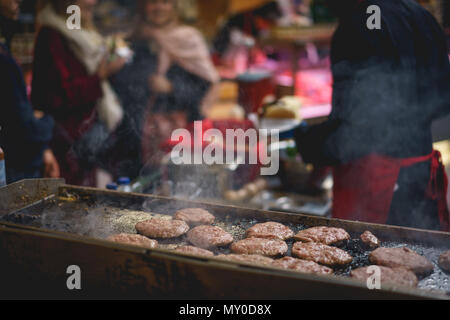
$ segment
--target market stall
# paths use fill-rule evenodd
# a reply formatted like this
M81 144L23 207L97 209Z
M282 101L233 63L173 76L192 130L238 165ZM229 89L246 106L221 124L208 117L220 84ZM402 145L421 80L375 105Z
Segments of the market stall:
M6 102L0 118L0 298L29 298L260 299L450 299L450 221L447 173L450 165L449 94L450 65L442 34L450 41L447 6L441 1L419 1L424 7L409 1L386 5L384 21L389 28L371 33L366 28L365 1L344 1L353 18L346 21L336 3L324 0L245 0L119 1L77 2L83 15L77 32L67 31L65 1L48 0L23 4L24 13L20 16L18 7L8 13L0 0L0 97ZM17 30L3 30L15 24Z
M0 278L3 284L0 290L0 297L57 298L124 298L193 299L424 299L449 299L445 294L449 289L449 276L435 266L432 274L420 281L417 289L384 284L381 290L369 290L364 282L360 282L348 277L352 271L367 264L371 252L362 247L358 239L361 232L370 231L380 237L382 247L406 246L419 252L432 261L436 260L450 242L449 234L353 222L247 209L145 195L111 192L63 185L60 181L24 181L1 190L0 197L8 199L8 206L1 207L0 234L0 253L3 258L0 267ZM226 261L218 257L195 256L174 252L173 248L185 243L185 237L161 241L158 249L146 249L105 241L104 237L119 231L134 229L134 223L143 217L170 216L177 210L191 207L201 207L213 213L217 220L215 224L230 232L236 240L242 239L246 229L257 223L268 221L278 221L297 231L316 226L345 228L353 239L339 246L354 256L353 262L347 266L335 267L335 276L309 274L272 267L266 264ZM81 268L83 280L83 291L70 291L66 289L67 268L75 264ZM227 255L229 248L218 248L214 253ZM27 198L28 207L17 207L17 202L25 203L20 198ZM294 242L289 241L290 253Z

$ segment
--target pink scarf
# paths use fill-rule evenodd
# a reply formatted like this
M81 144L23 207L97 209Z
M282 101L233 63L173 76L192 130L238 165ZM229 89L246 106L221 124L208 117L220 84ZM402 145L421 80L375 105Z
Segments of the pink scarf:
M206 112L211 105L215 102L217 95L220 78L218 72L213 64L206 44L201 34L197 30L192 27L174 24L164 28L153 28L145 25L141 25L141 29L146 37L150 37L156 41L160 47L158 74L165 75L173 63L180 65L183 69L208 81L212 84L210 89L202 101L201 112Z

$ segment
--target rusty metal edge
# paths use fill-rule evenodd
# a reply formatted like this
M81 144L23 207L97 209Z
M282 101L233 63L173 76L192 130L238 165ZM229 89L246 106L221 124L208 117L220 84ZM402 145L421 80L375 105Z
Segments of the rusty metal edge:
M47 197L56 194L58 191L60 186L65 183L65 179L30 179L28 180L22 180L0 188L0 216L22 209Z

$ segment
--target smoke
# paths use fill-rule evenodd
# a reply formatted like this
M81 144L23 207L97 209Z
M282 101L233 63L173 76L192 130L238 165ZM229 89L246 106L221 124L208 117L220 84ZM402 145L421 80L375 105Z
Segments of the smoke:
M409 1L374 1L380 5L383 21L382 30L368 30L366 26L367 15L361 10L353 11L352 19L343 19L335 37L332 60L334 77L333 108L331 119L342 119L342 125L327 145L341 162L347 162L371 153L375 153L398 158L404 158L430 154L432 141L430 125L432 121L441 115L450 112L448 99L449 91L450 69L446 44L442 37L442 31L436 21L418 5ZM341 4L341 1L329 1Z
M63 208L55 206L42 212L40 223L43 228L61 232L66 232L89 237L102 239L114 233L113 226L105 221L107 214L105 214L104 209L100 207L102 209L92 209L79 204L78 204L71 208Z
M341 62L333 66L335 78L334 93L334 108L331 119L341 119L342 125L328 143L329 147L340 161L344 163L372 153L387 155L401 158L417 152L417 148L422 148L423 144L429 142L430 129L425 126L424 117L420 116L422 107L427 107L417 104L414 70L403 70L393 67L390 62L383 62L376 59L369 59L363 64L355 64L347 62Z
M143 202L141 205L137 202L132 210L124 207L129 207L129 200L124 200L114 204L107 201L103 202L99 201L92 205L81 202L63 202L43 210L39 222L39 227L55 231L70 233L92 238L101 239L105 239L111 235L116 234L125 233L132 234L136 233L135 227L137 223L154 218L165 219L171 219L171 216L178 208L165 203L162 204L156 200L151 199Z

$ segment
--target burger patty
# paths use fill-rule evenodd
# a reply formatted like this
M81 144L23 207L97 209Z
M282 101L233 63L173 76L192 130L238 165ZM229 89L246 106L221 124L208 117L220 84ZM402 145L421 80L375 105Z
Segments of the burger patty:
M184 221L190 225L196 226L197 225L210 225L214 223L215 219L215 217L209 212L203 209L197 208L191 208L187 209L183 209L176 212L174 216L174 219Z
M138 233L146 236L151 238L166 239L171 238L175 238L179 237L184 234L190 229L186 222L179 220L169 220L161 219L153 218L155 219L148 220L141 222L137 223L135 227Z
M284 225L276 222L267 222L265 223L257 224L247 230L247 237L250 238L254 237L256 238L277 239L282 240L286 240L293 237L295 233L291 229Z
M417 287L418 283L418 279L414 273L406 269L402 268L392 268L381 266L377 266L381 272L381 284L390 284L402 286L413 287ZM363 267L351 271L351 277L366 282L368 278L374 274L374 273L371 269L369 273L369 267Z
M194 255L203 256L214 256L214 253L208 250L207 250L192 246L179 246L181 247L177 247L174 251L178 252L183 253Z
M439 257L438 263L440 267L441 268L445 271L450 272L450 250L445 252Z
M206 249L210 248L227 246L234 241L232 235L226 232L219 227L215 226L209 226L203 225L194 228L188 232L187 237L188 241L195 246Z
M399 267L403 267L413 272L417 275L425 275L429 274L433 272L433 267L432 263L425 258L414 251L406 247L399 248L379 248L374 251L369 255L369 259L372 264L379 265L394 268Z
M248 238L243 240L236 242L231 245L231 252L239 254L255 254L272 257L284 255L288 250L287 244L283 241L276 239L252 238Z
M238 254L231 254L227 255L221 255L217 256L217 258L229 261L238 262L242 262L258 264L267 266L271 266L273 262L273 259L260 255L254 254L250 255L242 254L244 255Z
M144 236L139 235L135 234L131 234L121 233L122 234L113 235L107 238L108 241L125 244L131 245L152 249L157 247L159 243L155 240L150 239Z
M319 243L308 243L296 242L292 249L292 254L297 257L301 259L312 261L319 263L323 265L332 266L345 265L351 263L353 259L351 255L344 251L338 248Z
M325 266L322 266L312 261L303 260L290 257L284 257L281 259L275 260L272 265L275 267L283 268L284 269L298 271L303 273L318 274L332 274L333 270Z
M371 232L367 231L365 231L360 237L361 240L366 247L373 250L374 249L378 248L380 244L380 242Z
M303 242L312 242L325 244L327 245L337 243L341 241L350 239L350 235L343 229L339 228L327 227L315 227L303 230L298 233L294 236L295 240Z

